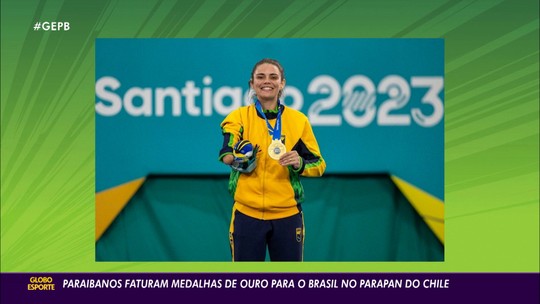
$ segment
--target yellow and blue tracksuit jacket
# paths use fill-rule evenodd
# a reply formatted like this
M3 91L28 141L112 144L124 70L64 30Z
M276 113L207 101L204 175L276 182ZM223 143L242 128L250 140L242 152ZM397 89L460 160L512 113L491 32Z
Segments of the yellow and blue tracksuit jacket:
M236 109L227 116L221 124L224 141L220 152L219 161L227 154L232 154L233 148L237 141L248 139L254 146L258 144L260 148L257 154L257 166L253 172L246 174L233 170L230 175L229 190L235 201L234 208L247 215L255 218L269 220L283 218L297 214L301 209L300 205L304 198L304 192L298 176L319 177L325 172L326 164L320 153L319 147L307 117L302 113L294 109L281 105L281 141L285 144L287 151L296 150L301 158L301 167L295 171L292 166L281 166L278 161L270 158L267 151L272 139L269 133L265 119L257 111L254 104ZM274 126L278 110L266 111L265 114L271 125Z

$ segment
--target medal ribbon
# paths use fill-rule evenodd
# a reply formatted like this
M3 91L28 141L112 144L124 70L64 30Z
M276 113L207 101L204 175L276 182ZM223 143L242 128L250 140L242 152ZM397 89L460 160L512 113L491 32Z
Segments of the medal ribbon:
M278 112L276 120L275 125L276 126L272 127L267 118L258 99L257 99L255 103L255 106L257 110L264 118L266 122L269 133L273 140L281 140L281 113L282 113L279 101L279 99L277 104L278 108Z

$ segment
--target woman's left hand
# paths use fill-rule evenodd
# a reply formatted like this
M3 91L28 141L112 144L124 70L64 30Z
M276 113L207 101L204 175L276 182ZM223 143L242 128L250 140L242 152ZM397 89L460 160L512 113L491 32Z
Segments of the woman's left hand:
M292 150L294 151L285 152L287 153L283 154L279 160L280 165L285 166L291 165L294 169L298 169L300 166L300 157L296 150Z

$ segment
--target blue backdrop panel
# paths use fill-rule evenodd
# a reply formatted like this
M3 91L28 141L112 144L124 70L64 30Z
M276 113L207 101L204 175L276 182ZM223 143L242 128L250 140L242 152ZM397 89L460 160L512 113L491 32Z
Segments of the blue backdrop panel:
M251 69L258 60L267 57L278 59L285 68L287 84L284 103L305 113L311 122L327 165L327 173L368 173L389 172L444 200L444 41L440 39L96 39L96 192L151 174L224 174L229 169L216 160L222 140L219 124L229 112L245 103Z

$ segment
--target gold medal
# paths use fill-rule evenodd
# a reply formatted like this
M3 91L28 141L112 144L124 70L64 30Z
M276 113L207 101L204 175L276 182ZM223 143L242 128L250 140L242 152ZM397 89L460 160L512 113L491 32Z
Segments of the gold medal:
M285 154L286 150L286 148L284 144L279 140L273 140L271 144L269 145L268 152L269 155L272 159L279 160L282 155Z

